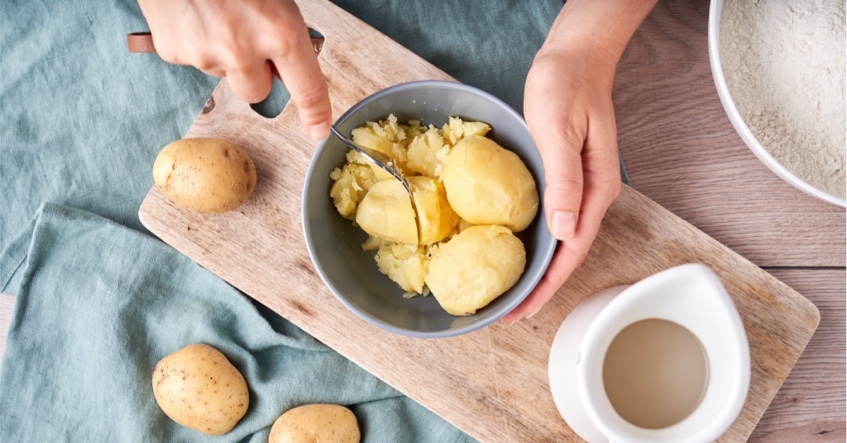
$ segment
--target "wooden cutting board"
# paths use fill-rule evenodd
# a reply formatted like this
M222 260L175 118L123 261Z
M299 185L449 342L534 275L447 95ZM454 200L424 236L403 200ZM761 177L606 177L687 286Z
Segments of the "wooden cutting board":
M307 168L316 144L299 124L296 107L288 105L277 118L265 119L234 97L224 79L216 89L185 137L221 137L242 146L255 161L259 177L254 196L235 211L218 215L199 214L173 206L156 188L151 189L138 211L141 222L165 242L480 441L489 442L579 441L558 413L549 390L547 364L550 346L561 322L582 299L604 288L635 282L651 274L679 264L695 262L706 264L717 273L735 302L747 332L752 356L751 389L742 413L720 441L746 441L818 326L819 312L812 303L753 264L629 187L625 187L606 215L596 241L585 262L538 315L509 327L498 323L466 335L444 339L417 339L391 334L371 326L347 310L321 282L308 256L300 222L300 200ZM327 38L319 57L328 82L336 116L369 94L398 83L417 80L452 78L331 3L319 1L298 2L307 23Z

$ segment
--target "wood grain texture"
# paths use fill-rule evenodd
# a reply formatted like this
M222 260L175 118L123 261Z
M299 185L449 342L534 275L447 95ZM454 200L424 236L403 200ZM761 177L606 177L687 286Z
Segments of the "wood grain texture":
M845 438L845 243L845 210L807 196L775 176L746 147L729 122L718 99L708 60L707 31L709 1L661 1L633 38L619 65L614 94L619 128L620 147L633 187L758 265L780 267L768 270L813 301L821 311L821 326L753 434L750 440L795 442L814 441L844 442Z
M819 320L818 310L805 298L758 267L631 188L626 187L608 212L590 255L555 298L536 316L510 327L498 323L464 336L435 340L410 339L379 330L347 311L328 291L314 270L305 248L299 214L301 190L314 145L296 120L296 108L288 105L276 119L259 118L247 105L237 101L223 80L186 136L208 136L229 139L243 147L256 163L259 179L254 196L235 211L218 215L197 214L174 206L155 188L148 193L138 215L147 228L169 244L344 355L478 439L485 442L578 440L556 411L547 383L547 359L551 342L561 322L579 301L599 290L636 281L658 271L687 262L705 263L718 274L738 307L749 338L753 365L750 393L742 413L721 441L746 441L813 334ZM320 30L328 39L320 56L337 114L372 92L397 83L419 79L449 79L443 73L328 3L316 1L300 3L308 24Z
M766 168L745 145L732 126L720 103L710 69L707 40L709 1L670 0L660 2L635 34L619 64L614 91L620 147L632 186L642 193L758 265L765 267L845 266L845 209L813 198L789 185Z
M751 437L751 441L769 442L774 441L798 442L813 441L844 442L845 437L845 357L847 327L845 320L845 281L847 274L844 269L776 269L769 272L805 296L817 306L821 313L820 325L783 386L778 393Z

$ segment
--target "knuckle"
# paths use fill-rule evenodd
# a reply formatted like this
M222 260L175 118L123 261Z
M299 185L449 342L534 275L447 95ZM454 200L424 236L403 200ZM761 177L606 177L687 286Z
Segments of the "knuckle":
M316 82L317 83L301 91L299 98L302 106L311 107L321 104L323 97L327 91L324 84Z
M574 151L578 153L582 151L586 137L585 125L580 125L570 120L566 120L563 124L556 125L556 136L565 141L565 145L569 147Z
M275 57L283 59L291 59L296 52L298 42L292 36L290 33L280 31L268 40L268 49Z
M193 66L202 71L210 71L215 69L218 67L216 62L214 58L208 54L204 53L196 53L191 64Z
M227 69L229 71L233 70L241 72L245 71L248 63L248 57L243 48L239 43L231 39L227 39L227 41L221 44L218 49L221 62Z
M575 178L559 177L547 183L547 185L550 191L557 195L562 195L577 194L581 195L584 185L583 181Z
M322 109L328 95L327 84L322 80L320 81L314 81L298 92L297 101L298 107L308 109L313 117L324 117L324 115L328 110Z
M156 51L161 59L169 63L176 64L184 64L180 55L180 52L170 45L159 45L162 47L157 47Z

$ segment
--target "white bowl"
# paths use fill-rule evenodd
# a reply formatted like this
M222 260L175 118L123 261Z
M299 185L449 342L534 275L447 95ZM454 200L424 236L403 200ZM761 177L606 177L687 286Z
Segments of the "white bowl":
M845 199L827 193L807 183L788 170L781 164L761 145L744 121L733 101L727 86L720 60L720 33L721 13L723 8L724 0L712 0L710 6L708 29L708 43L709 57L711 69L720 100L732 124L748 148L774 173L790 184L806 193L824 201L843 207L847 207Z
M748 396L751 370L749 341L737 309L722 283L711 269L701 264L689 263L661 271L629 286L618 286L601 291L581 301L564 320L554 338L549 354L548 375L551 392L557 408L570 427L581 437L589 442L713 442L733 424L743 408ZM664 319L685 327L699 339L707 358L708 380L700 403L688 417L677 423L664 428L650 429L637 427L619 415L607 395L603 379L605 356L614 338L626 327L644 319Z

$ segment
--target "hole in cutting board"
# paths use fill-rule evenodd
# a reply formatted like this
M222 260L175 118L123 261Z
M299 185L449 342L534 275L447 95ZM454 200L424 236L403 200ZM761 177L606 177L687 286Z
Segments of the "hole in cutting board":
M254 103L250 105L254 112L266 118L275 118L280 114L290 98L290 94L280 80L274 76L272 88L268 96L262 101L258 103Z
M278 77L274 77L271 91L268 96L263 101L256 103L250 105L251 109L258 114L266 118L275 118L280 114L290 99L290 94ZM308 29L315 53L319 54L323 48L324 38L322 34L311 28Z
M308 28L309 35L312 41L313 47L317 55L321 53L325 40L325 37L321 33L316 30L312 28Z

